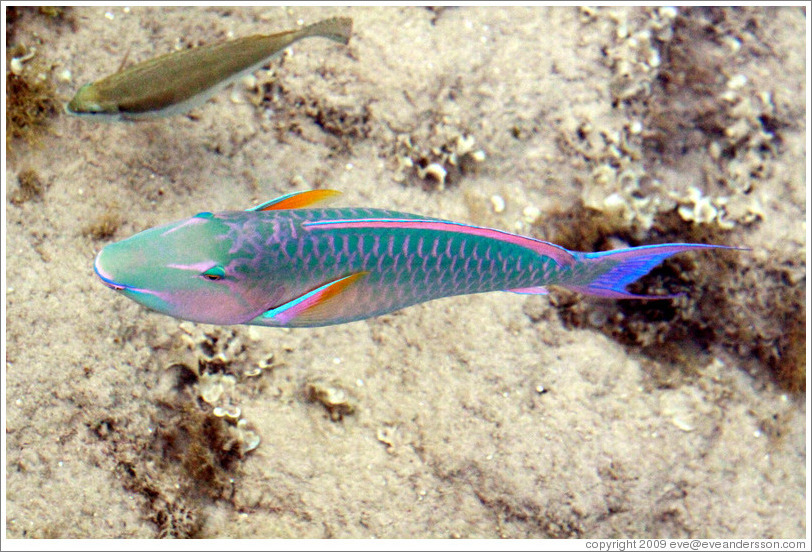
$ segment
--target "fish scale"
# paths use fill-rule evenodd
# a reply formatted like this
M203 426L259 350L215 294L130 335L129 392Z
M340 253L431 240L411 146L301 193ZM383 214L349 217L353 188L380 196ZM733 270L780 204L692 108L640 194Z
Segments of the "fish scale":
M699 249L739 249L722 246L698 244L658 244L597 253L574 252L557 245L503 231L390 210L367 208L309 208L313 204L337 194L329 189L290 194L244 211L204 212L186 220L149 229L123 241L106 246L95 259L94 270L105 285L154 310L187 320L218 324L246 324L295 327L318 326L351 322L387 313L415 304L443 297L500 290L534 294L546 293L546 285L556 285L594 296L627 299L667 298L631 294L625 288L672 254Z
M251 262L256 260L256 244L276 228L275 243L266 250L267 266L257 268L268 273L280 273L272 280L285 283L288 290L286 299L291 299L323 283L357 272L370 272L359 285L368 299L363 303L374 315L445 296L511 289L554 283L549 277L544 282L538 279L539 274L553 274L553 261L526 248L500 242L492 238L432 230L413 230L345 229L328 232L303 228L303 223L322 220L375 219L426 219L417 215L381 209L304 209L295 211L245 212L229 212L218 215L231 226L230 241L244 243L243 249L232 252L235 256ZM246 237L246 232L253 232L253 238Z

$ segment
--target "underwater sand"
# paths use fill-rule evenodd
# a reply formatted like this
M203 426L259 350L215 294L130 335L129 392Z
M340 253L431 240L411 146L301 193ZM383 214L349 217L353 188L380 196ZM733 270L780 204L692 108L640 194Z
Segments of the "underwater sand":
M18 204L6 200L6 538L152 538L156 536L358 538L742 537L803 538L806 534L806 395L783 392L758 363L720 346L687 355L685 366L667 367L591 328L565 328L548 298L496 293L439 300L371 320L333 327L294 330L193 325L148 311L103 286L93 274L92 261L100 248L144 229L203 211L242 209L292 191L322 186L344 191L340 204L389 208L525 233L535 232L525 218L572 203L591 176L591 165L561 149L561 130L575 120L593 119L621 127L629 112L612 108L609 86L613 73L600 49L617 45L623 20L633 29L649 16L643 9L511 8L149 8L72 8L72 26L25 13L12 40L36 47L57 74L69 68L70 80L56 83L64 102L83 84L115 72L126 54L131 64L181 47L263 32L276 32L333 15L352 15L356 30L348 48L318 38L297 43L274 67L261 109L250 102L251 91L239 83L186 116L140 124L103 124L61 115L36 146L15 140L8 155L4 182L11 197L23 169L34 169L45 186L41 196ZM764 219L732 236L760 256L787 249L800 260L805 254L805 14L801 8L757 9L758 36L771 38L760 58L748 50L749 84L771 90L784 111L797 117L757 184ZM240 374L230 399L261 443L243 457L216 451L215 473L190 458L197 428L176 430L186 408L209 409L177 364L193 365L224 349L224 370ZM485 157L443 187L402 164L406 134L428 157L446 158L430 149L455 136L473 136ZM330 413L307 393L308 386L345 396L352 411ZM658 168L669 184L700 179L690 160ZM652 372L676 370L672 385L653 385ZM505 200L505 210L493 209L494 194ZM260 375L245 375L262 361Z

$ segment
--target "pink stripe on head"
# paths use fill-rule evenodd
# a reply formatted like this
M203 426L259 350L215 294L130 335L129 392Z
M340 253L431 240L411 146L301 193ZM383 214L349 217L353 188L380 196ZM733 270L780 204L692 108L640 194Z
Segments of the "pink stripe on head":
M343 219L316 221L304 223L305 227L309 229L381 228L392 229L408 229L431 230L460 233L469 235L489 238L531 249L537 253L551 258L560 265L568 265L575 262L575 257L570 251L558 245L498 230L448 221L419 219Z
M188 264L176 264L172 263L165 266L172 268L191 271L201 273L211 268L217 264L210 260L196 263Z
M176 225L170 228L161 234L161 236L165 236L175 231L188 226L198 224L205 222L208 219L197 217L193 217Z

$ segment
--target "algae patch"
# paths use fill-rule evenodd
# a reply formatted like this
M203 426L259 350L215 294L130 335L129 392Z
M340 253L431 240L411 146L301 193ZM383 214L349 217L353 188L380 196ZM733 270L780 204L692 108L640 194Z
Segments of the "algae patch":
M85 225L82 229L82 235L86 236L98 241L113 237L123 223L121 215L117 212L106 211L99 215L91 222Z
M163 360L157 364L164 366L149 393L150 419L139 426L124 419L100 418L89 427L98 439L106 443L117 473L124 487L143 497L145 517L156 526L156 535L161 538L198 538L207 536L209 521L206 513L212 504L223 501L235 509L234 497L241 484L242 462L260 443L259 434L245 418L240 407L240 396L264 392L262 372L273 368L273 356L257 347L247 348L242 331L183 323L174 335L153 343L153 353Z
M19 185L17 189L11 192L9 198L12 204L17 205L21 205L31 200L39 200L43 194L47 186L42 180L38 172L32 168L28 168L21 171L17 176Z
M35 142L37 137L48 129L51 119L57 116L59 112L59 108L53 85L48 79L31 76L27 70L19 74L8 72L6 76L6 130L7 134L6 145L10 149L12 140L17 139L24 139L29 142Z
M41 7L37 10L24 7L9 7L7 13L6 42L8 46L6 54L6 146L9 151L14 140L22 139L30 143L36 143L40 135L48 130L51 120L60 114L61 109L51 77L53 66L48 62L45 53L46 46L38 37L26 37L25 42L16 35L21 20L27 17L43 17L50 22L65 22L73 25L74 21L68 13L69 8Z
M805 392L805 279L802 260L780 255L757 258L750 252L718 251L711 254L688 254L667 260L629 288L633 293L657 295L680 294L677 298L669 300L608 302L585 300L567 291L553 289L550 298L565 326L596 329L629 346L640 347L649 357L677 364L685 364L715 344L722 345L742 359L756 359L783 388L795 392ZM591 251L611 249L618 246L641 245L617 216L580 206L551 216L544 225L553 241L571 249ZM644 243L686 242L731 243L735 236L713 225L687 222L675 211L658 215ZM667 375L659 379L670 380L673 376Z
M263 125L275 131L280 141L289 140L288 133L296 135L314 143L325 142L333 149L342 154L351 153L353 145L368 138L372 133L370 103L356 104L350 97L336 101L328 100L312 92L298 93L292 91L278 80L275 70L260 72L259 77L247 82L248 98L249 102L259 109L264 119ZM321 136L317 136L312 130L312 126L319 127Z

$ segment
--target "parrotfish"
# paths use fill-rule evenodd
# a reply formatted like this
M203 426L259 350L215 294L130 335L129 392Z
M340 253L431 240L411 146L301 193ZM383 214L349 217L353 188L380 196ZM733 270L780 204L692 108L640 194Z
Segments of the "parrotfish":
M574 252L555 244L499 230L383 209L313 207L339 193L331 190L314 190L286 195L243 211L203 212L185 220L155 227L103 248L94 261L95 272L105 285L151 309L183 320L222 325L244 324L291 327L312 327L352 322L388 313L414 304L450 296L501 290L524 294L543 294L551 284L593 296L621 299L662 299L674 296L635 295L625 289L665 259L682 251L737 247L684 243L657 244L602 252Z
M184 113L203 103L229 84L257 70L298 40L309 37L322 37L344 44L348 44L352 30L352 18L338 17L324 20L298 29L269 35L256 35L171 53L140 63L100 80L84 85L64 108L69 114L111 120L126 119L130 120L149 119Z

